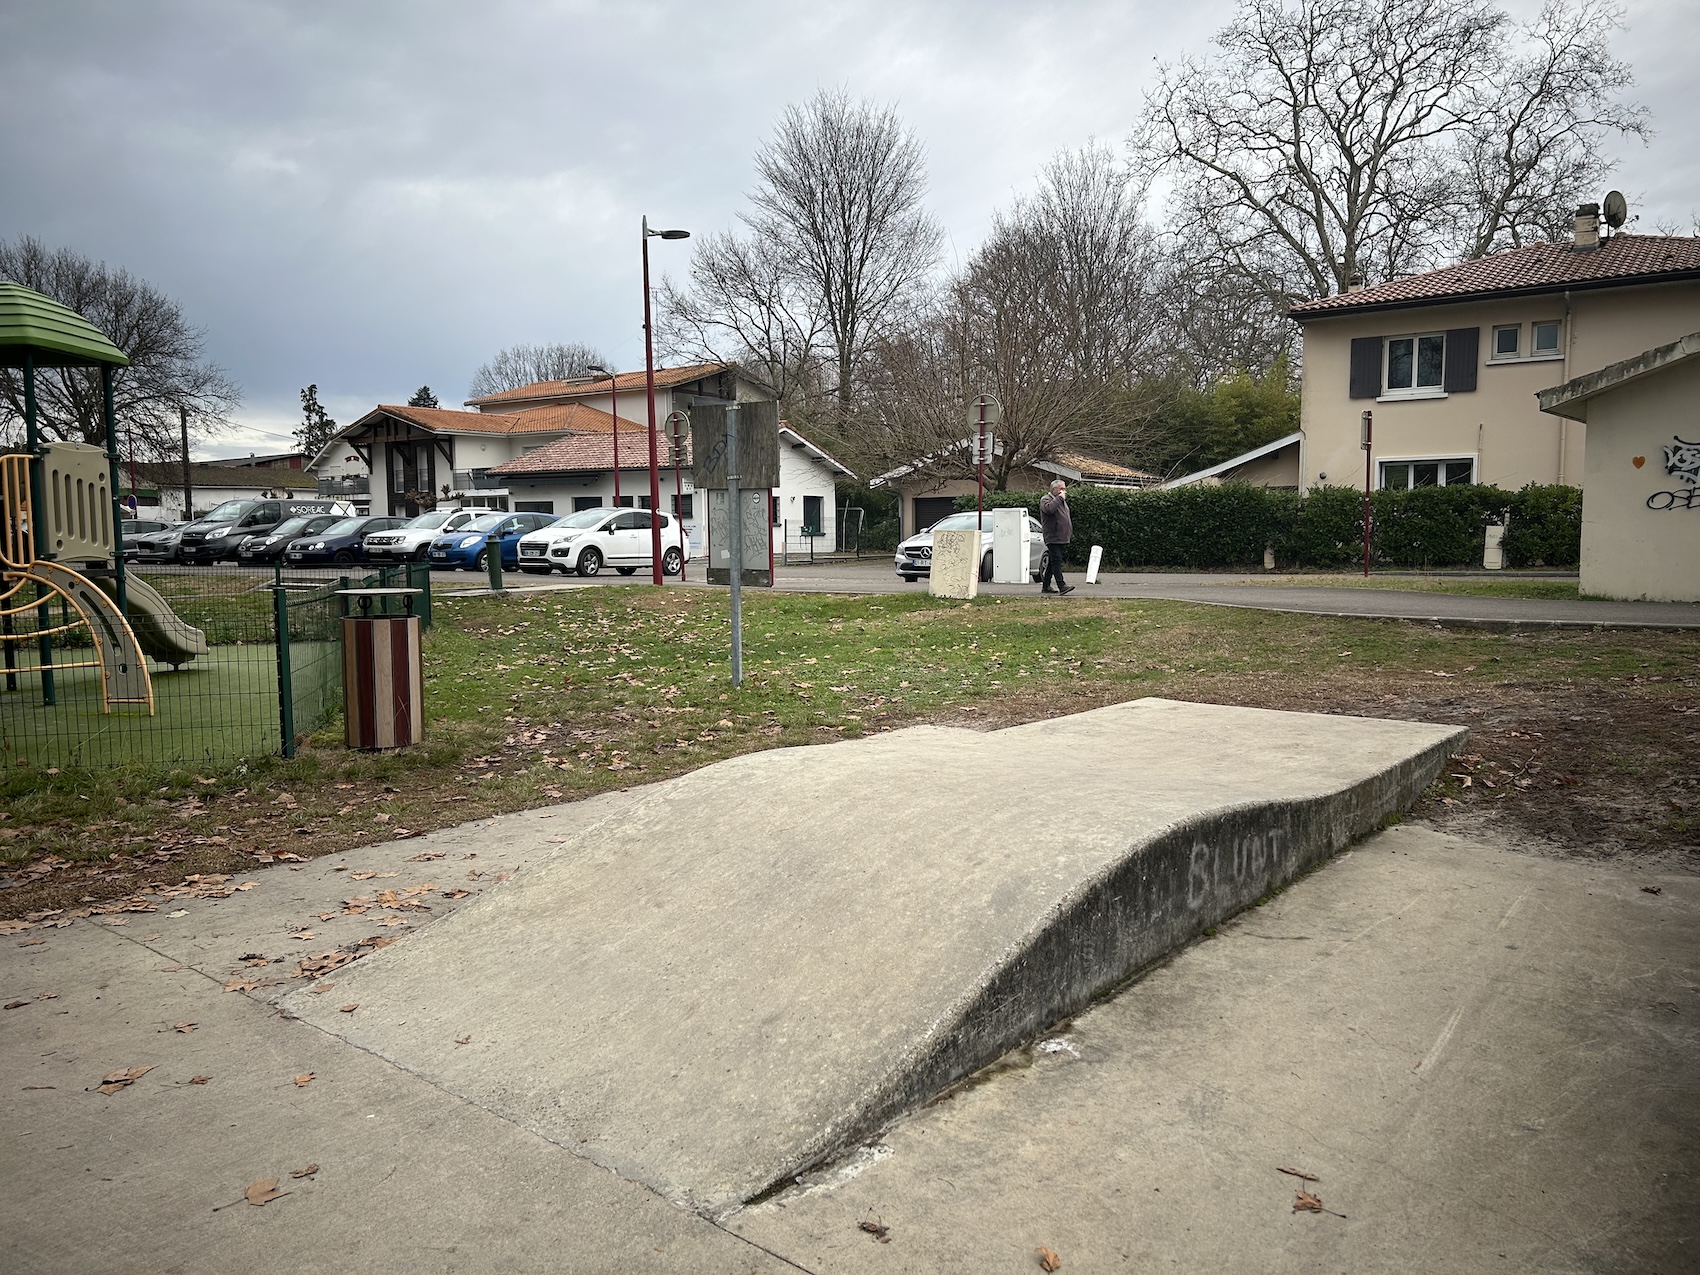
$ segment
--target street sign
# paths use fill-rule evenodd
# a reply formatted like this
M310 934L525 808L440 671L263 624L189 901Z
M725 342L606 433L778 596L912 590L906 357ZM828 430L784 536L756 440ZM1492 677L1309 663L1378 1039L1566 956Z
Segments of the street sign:
M988 432L976 436L974 440L975 460L976 465L989 465L994 462L996 441L994 436Z
M738 404L738 441L739 486L745 490L779 488L778 403L769 401ZM689 409L694 483L697 489L724 489L728 487L726 461L727 450L726 407L719 405L696 404Z
M989 426L1001 423L1001 403L994 395L980 394L970 406L969 423L977 428L983 425Z

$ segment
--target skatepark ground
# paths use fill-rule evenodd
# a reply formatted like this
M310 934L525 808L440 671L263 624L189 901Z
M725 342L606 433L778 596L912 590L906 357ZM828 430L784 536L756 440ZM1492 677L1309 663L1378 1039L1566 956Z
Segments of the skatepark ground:
M1371 816L1411 799L1379 777L1455 746L1455 731L1290 714L1212 720L1246 788L1221 796L1187 786L1201 759L1175 757L1174 780L1090 805L1091 775L1054 807L1035 797L1033 755L1094 759L1107 786L1121 761L1102 730L1175 754L1160 700L1138 705L983 735L967 777L981 831L929 820L925 786L870 814L853 855L826 829L809 877L778 880L782 862L738 858L737 846L806 843L822 796L795 767L849 748L866 789L942 767L956 732L925 726L846 744L742 757L669 781L264 870L128 912L9 935L0 951L0 1073L8 1083L0 1247L6 1269L32 1272L1036 1270L1048 1251L1068 1270L1688 1270L1697 1267L1700 881L1647 863L1565 861ZM852 1094L923 1055L867 1042L936 1040L957 985L1022 968L1046 936L1071 938L1057 953L1108 950L1061 900L1147 899L1174 941L1113 985L1057 995L1063 1011L987 1057L960 1050L978 1069L865 1129L818 1163L770 1153ZM1177 893L1132 890L1168 833L1230 815L1273 823L1317 810L1308 860L1181 855ZM925 935L929 919L952 941L936 954L901 943L877 955L855 936ZM1016 927L965 964L946 957L976 934L979 914ZM750 1195L748 1164L783 1164L784 1179ZM1230 860L1245 891L1203 911ZM243 1193L274 1178L281 1194L256 1207ZM773 835L727 837L729 818Z

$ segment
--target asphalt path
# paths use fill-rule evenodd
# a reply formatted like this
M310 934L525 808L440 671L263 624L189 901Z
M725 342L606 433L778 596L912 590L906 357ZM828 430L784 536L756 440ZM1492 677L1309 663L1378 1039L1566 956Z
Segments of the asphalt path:
M1420 620L1448 626L1519 627L1700 628L1700 604L1484 597L1457 594L1296 583L1296 576L1218 573L1108 573L1089 586L1077 571L1069 575L1078 590L1074 597L1146 598L1339 617ZM816 593L895 594L925 591L925 582L908 583L897 577L884 556L857 562L775 565L776 590ZM649 583L647 572L626 577L613 574L591 578L507 574L509 589L563 589ZM981 584L980 592L993 596L1040 596L1036 585ZM459 579L445 575L433 578L439 594L483 591L469 574L462 590ZM685 587L708 587L700 579L701 565L689 565ZM1055 605L1069 606L1071 597L1054 598Z

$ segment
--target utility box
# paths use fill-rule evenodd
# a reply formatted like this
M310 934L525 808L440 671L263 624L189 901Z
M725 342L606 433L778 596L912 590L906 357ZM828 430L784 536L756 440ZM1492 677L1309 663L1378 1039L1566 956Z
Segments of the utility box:
M977 530L934 531L928 592L934 596L971 600L977 595L982 556L981 533Z
M374 750L403 747L423 741L422 618L410 611L415 589L354 589L339 591L351 609L342 619L343 680L347 747ZM390 613L385 610L389 598L405 595L406 612Z
M1029 574L1028 553L1027 514L1023 508L999 508L991 511L993 538L993 567L992 580L997 583L1018 584L1027 583Z
M1488 570L1501 570L1504 565L1504 553L1502 543L1506 527L1500 524L1488 524L1485 531L1483 567Z

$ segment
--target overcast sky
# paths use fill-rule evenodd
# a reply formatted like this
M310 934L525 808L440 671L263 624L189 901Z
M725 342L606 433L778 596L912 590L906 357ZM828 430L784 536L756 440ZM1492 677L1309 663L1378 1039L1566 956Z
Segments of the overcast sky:
M863 3L442 0L8 0L0 6L0 237L27 233L130 269L178 299L245 394L240 429L212 451L286 450L299 415L297 390L311 381L341 422L430 383L446 407L458 404L477 365L514 342L585 341L627 369L642 366L639 218L701 232L730 227L752 182L752 155L785 106L827 86L894 104L928 148L932 207L959 258L977 244L994 209L1027 188L1047 156L1095 137L1119 144L1136 117L1155 62L1201 52L1232 11L1230 0L1061 0L869 0ZM1632 63L1659 137L1625 149L1617 179L1645 231L1662 219L1687 225L1700 204L1700 145L1693 136L1700 7L1691 0L1634 0L1614 50ZM690 244L654 243L656 270L682 270Z

